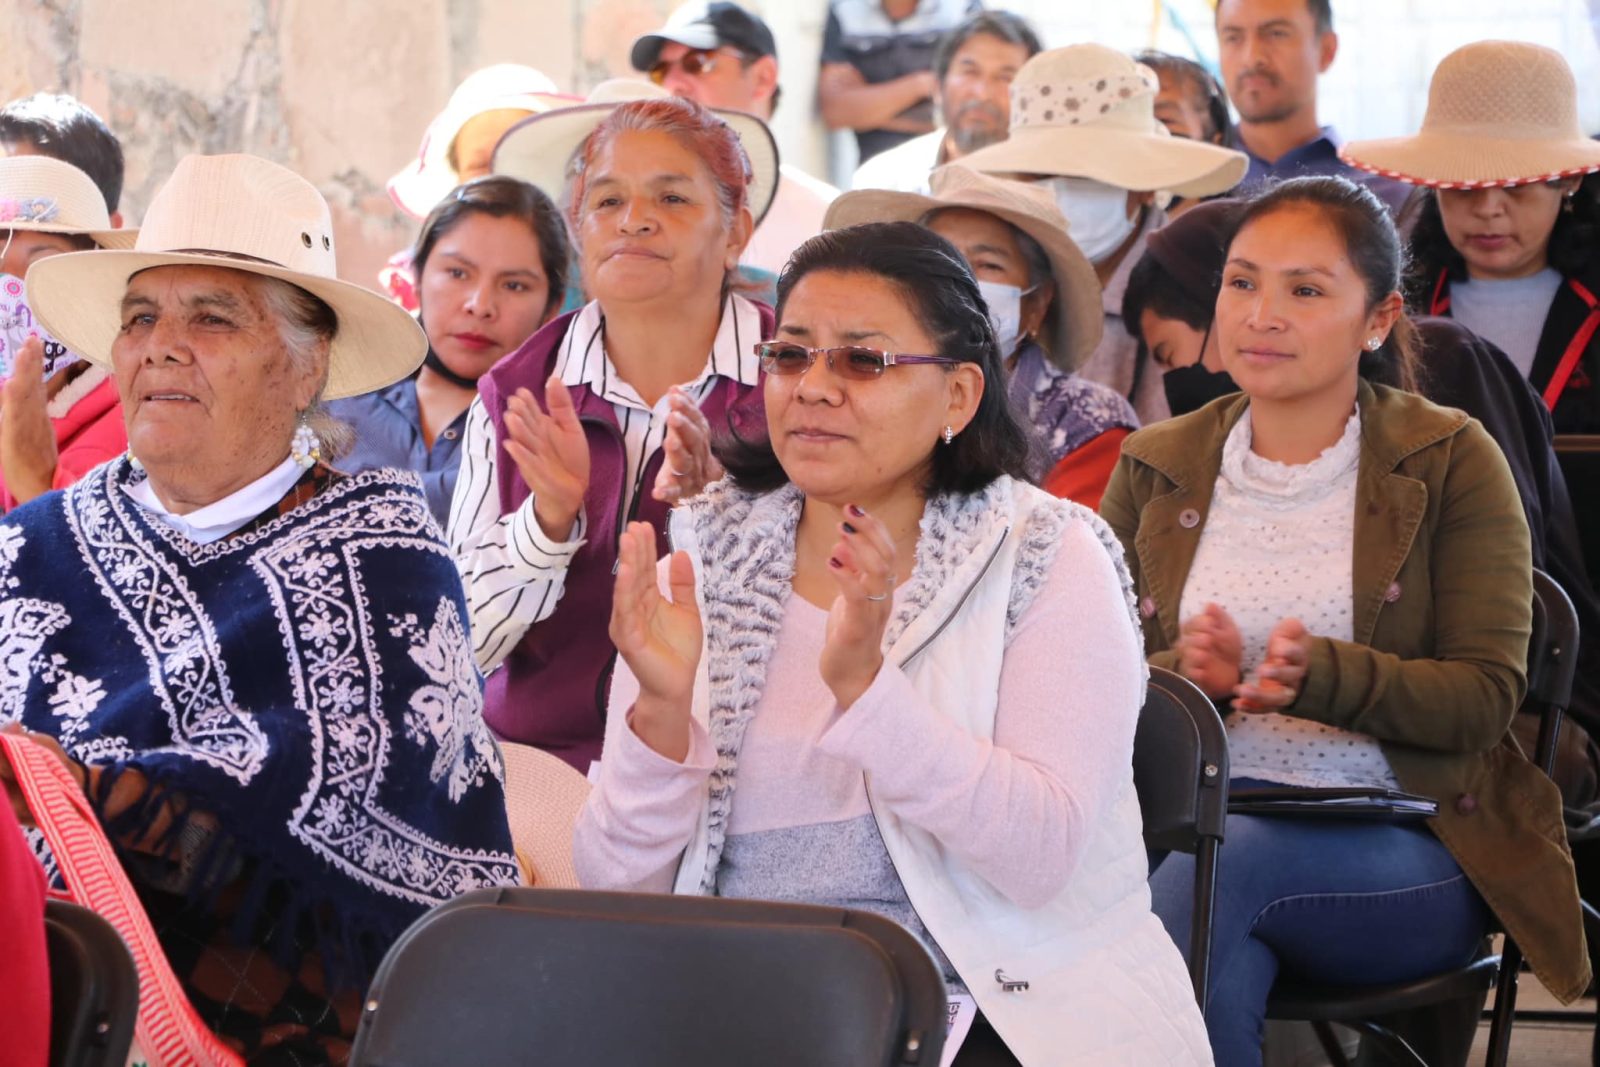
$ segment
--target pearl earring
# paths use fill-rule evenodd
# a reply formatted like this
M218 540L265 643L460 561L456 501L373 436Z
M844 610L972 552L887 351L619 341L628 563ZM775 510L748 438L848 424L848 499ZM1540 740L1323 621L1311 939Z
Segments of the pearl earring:
M951 444L956 433L950 425L946 425L941 435L943 442L947 446Z
M1377 337L1372 337L1366 342L1365 347L1370 351L1376 352L1382 346L1382 339Z
M303 412L291 442L290 457L303 469L309 469L322 459L320 439L311 427Z

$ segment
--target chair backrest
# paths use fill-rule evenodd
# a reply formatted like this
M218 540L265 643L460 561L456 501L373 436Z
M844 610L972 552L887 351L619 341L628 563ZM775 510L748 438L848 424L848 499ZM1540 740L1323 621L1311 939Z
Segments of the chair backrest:
M404 933L385 957L369 990L351 1059L354 1067L401 1067L455 1062L492 1067L538 1063L540 1067L640 1063L663 1067L730 1067L758 1063L772 1067L937 1066L946 1028L947 996L940 972L921 942L898 924L874 914L846 909L714 898L530 889L478 890L432 910Z
M127 1060L138 1011L139 976L133 959L120 935L109 922L91 910L65 901L53 899L47 901L45 919L50 972L51 1011L50 1064L68 1067L123 1067Z
M1553 773L1563 715L1570 703L1578 661L1579 620L1573 601L1556 581L1543 571L1535 569L1533 573L1533 623L1527 662L1527 691L1524 706L1541 714L1541 723L1533 761L1548 775Z
M500 741L505 770L505 791L510 828L516 853L532 885L547 888L576 888L579 883L573 866L572 843L575 824L591 787L583 775L558 757L531 746Z
M1222 839L1226 815L1229 768L1226 730L1212 702L1191 682L1176 673L1152 666L1146 700L1140 715L1134 744L1133 773L1143 819L1145 839L1148 849L1196 852L1201 838Z

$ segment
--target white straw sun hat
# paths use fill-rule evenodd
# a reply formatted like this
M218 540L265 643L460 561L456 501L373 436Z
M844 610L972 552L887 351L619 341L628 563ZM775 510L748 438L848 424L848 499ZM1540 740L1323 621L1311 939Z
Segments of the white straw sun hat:
M1118 51L1095 44L1080 44L1039 53L1020 68L1012 84L1009 138L960 159L961 164L987 173L1044 175L1086 178L1130 191L1166 191L1182 197L1206 196L1231 190L1244 176L1249 162L1243 153L1202 142L1172 136L1154 116L1154 102L1159 83L1154 72Z
M619 105L640 100L668 98L671 94L655 85L633 79L611 79L595 86L584 103L535 115L513 126L502 138L494 153L493 172L528 181L560 204L572 157L592 131ZM757 225L769 210L776 193L779 170L779 157L776 142L767 124L755 115L733 110L710 109L736 132L750 161L752 173L747 200Z
M88 237L103 248L132 248L138 230L113 228L103 194L86 173L67 163L50 157L27 155L0 158L0 229L34 231Z
M1470 43L1444 57L1430 80L1428 105L1420 132L1410 137L1350 142L1340 156L1358 168L1416 185L1450 189L1526 184L1600 171L1600 144L1584 136L1578 121L1576 84L1570 67L1558 51L1529 43L1493 40Z
M25 283L34 312L49 333L93 363L110 367L112 344L120 329L120 304L132 274L151 268L175 265L221 267L281 279L308 291L328 304L338 317L338 332L332 343L324 400L370 392L406 377L420 365L428 347L424 333L408 313L375 292L337 279L330 212L326 201L309 182L281 166L251 155L185 156L152 202L132 249L77 252L43 258L31 266Z
M1070 237L1068 225L1051 193L1039 185L990 177L956 163L935 170L931 178L932 194L866 189L844 193L831 203L823 224L825 231L871 222L920 221L932 211L944 208L965 208L988 213L1016 227L1039 243L1049 260L1055 284L1055 330L1043 344L1052 362L1068 370L1075 369L1094 351L1102 337L1104 318L1101 287L1093 266Z
M577 102L577 98L559 92L553 80L534 68L516 64L498 64L475 71L460 83L439 115L428 125L415 160L389 180L386 187L393 201L408 214L422 219L461 182L450 162L450 151L463 128L476 116L493 110L521 110L536 114Z

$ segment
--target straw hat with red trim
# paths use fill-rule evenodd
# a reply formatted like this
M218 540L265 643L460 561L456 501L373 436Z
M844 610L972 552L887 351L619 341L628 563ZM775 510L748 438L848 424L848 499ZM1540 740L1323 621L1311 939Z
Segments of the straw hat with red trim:
M323 196L306 179L266 159L242 155L185 156L151 203L133 247L67 253L39 259L30 266L25 284L34 314L50 334L89 361L110 368L112 346L121 326L120 305L132 275L151 268L176 265L220 267L280 279L307 291L325 302L337 316L338 330L331 344L324 400L353 396L392 384L414 372L426 355L427 339L411 315L374 291L338 279L330 210Z
M1431 77L1427 109L1420 132L1408 137L1349 142L1340 152L1343 159L1357 168L1416 185L1448 189L1467 189L1550 181L1600 171L1600 143L1586 138L1578 121L1576 81L1564 57L1550 48L1523 42L1491 40L1468 44L1447 55Z

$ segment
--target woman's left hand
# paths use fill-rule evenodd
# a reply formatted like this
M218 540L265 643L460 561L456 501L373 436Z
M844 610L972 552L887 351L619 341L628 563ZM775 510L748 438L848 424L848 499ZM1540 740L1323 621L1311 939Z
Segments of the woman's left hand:
M3 406L0 410L0 469L10 494L22 504L49 491L53 484L58 458L58 449L47 408L48 396L43 374L43 343L38 337L29 339L17 354L11 378L4 383Z
M1312 637L1300 620L1291 618L1280 621L1269 635L1265 656L1252 681L1243 682L1235 688L1234 708L1246 711L1274 711L1291 706L1298 697L1305 681Z
M886 527L878 520L851 504L846 510L828 565L841 591L828 613L825 644L819 662L820 673L842 709L848 709L872 684L883 664L882 641L893 607L892 595L897 575L895 544Z
M711 451L711 429L708 419L682 388L675 386L669 391L670 412L667 418L667 433L663 443L663 461L653 489L654 498L664 502L675 503L695 497L709 484L721 478L725 471Z

